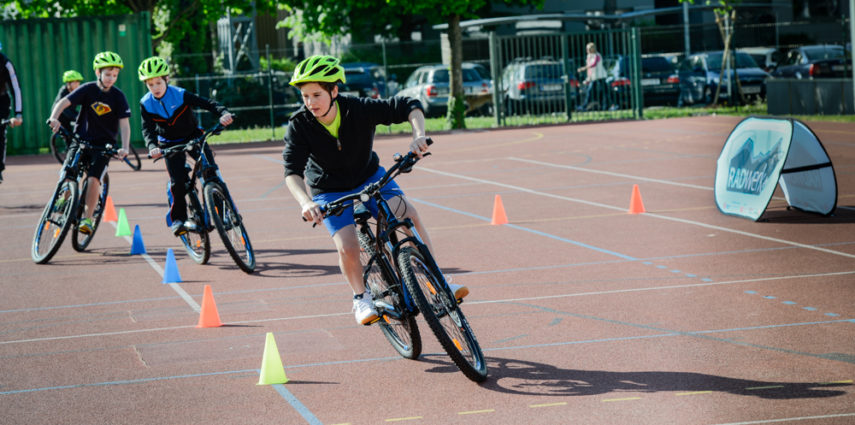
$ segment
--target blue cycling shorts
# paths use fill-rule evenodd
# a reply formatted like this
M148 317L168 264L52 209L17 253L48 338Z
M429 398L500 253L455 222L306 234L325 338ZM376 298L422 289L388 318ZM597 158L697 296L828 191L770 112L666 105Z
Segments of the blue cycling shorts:
M323 193L313 196L313 201L322 206L328 203L345 196L360 192L369 184L379 181L385 175L386 171L381 165L374 175L373 175L356 188L350 191L340 192L331 192ZM348 226L351 226L355 224L353 206L351 205L342 211L341 215L326 217L323 222L330 235L334 235L337 231ZM381 193L384 199L388 200L397 196L402 196L405 194L393 179L381 189ZM372 199L362 204L371 212L372 216L377 218L378 210L375 199Z

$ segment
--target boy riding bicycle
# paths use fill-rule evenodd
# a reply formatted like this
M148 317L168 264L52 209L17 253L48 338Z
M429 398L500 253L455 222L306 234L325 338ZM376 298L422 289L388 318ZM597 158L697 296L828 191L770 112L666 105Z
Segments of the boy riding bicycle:
M303 218L314 223L324 223L338 250L340 269L353 291L353 307L357 324L369 324L378 319L371 293L365 289L359 246L354 224L353 207L347 208L341 215L324 218L319 206L349 194L356 193L368 184L378 181L386 172L379 164L379 158L373 150L373 142L376 126L410 121L414 138L407 149L420 157L428 150L425 134L423 107L417 99L398 97L386 99L370 99L339 95L338 82L345 83L344 69L335 57L319 55L302 60L296 67L290 83L300 90L304 105L292 115L285 136L284 162L286 183L291 193L301 206ZM432 251L430 238L415 208L406 198L397 183L391 182L384 188L384 197L401 216L412 220L419 234ZM461 299L469 293L465 286L449 284L457 299ZM365 204L376 217L376 204L371 201ZM311 192L311 197L305 188L307 184Z
M73 105L82 105L76 120L75 132L80 138L100 147L115 143L117 136L121 136L122 148L118 150L118 157L125 158L130 147L130 110L125 94L114 85L123 66L122 58L114 52L106 51L97 54L92 63L98 80L83 84L54 105L48 123L54 133L58 132L62 124L58 118L63 111ZM90 234L93 227L92 217L101 190L100 183L107 170L110 158L92 153L87 171L88 187L85 202L86 207L85 215L78 228L81 233ZM75 156L73 151L77 146L70 146L66 162ZM87 151L83 155L91 155Z
M202 97L178 87L168 84L169 67L165 60L156 56L145 59L138 68L139 79L146 84L149 92L141 98L140 105L142 121L142 133L148 147L151 158L156 159L162 156L161 148L166 148L171 144L182 143L203 135L193 111L194 107L202 108L220 116L218 121L226 127L233 122L232 114L216 102ZM186 187L189 177L185 167L186 157L182 155L171 155L165 159L167 171L170 177L170 193L172 201L170 209L171 229L175 236L180 236L193 228L193 223L187 221ZM209 161L214 164L213 155L208 144L204 144L205 154ZM200 152L188 152L195 159L199 157Z
M62 80L63 84L60 88L53 104L54 106L58 103L65 97L79 87L84 79L82 75L77 70L68 70L63 73ZM64 128L73 131L73 125L79 112L79 106L74 106L76 107L64 109L58 119Z

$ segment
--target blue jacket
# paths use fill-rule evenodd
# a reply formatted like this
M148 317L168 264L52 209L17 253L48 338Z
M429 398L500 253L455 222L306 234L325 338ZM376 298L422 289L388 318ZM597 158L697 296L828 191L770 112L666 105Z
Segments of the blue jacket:
M199 124L193 111L194 107L200 108L210 111L218 118L227 112L227 109L216 102L202 97L178 87L169 85L161 98L156 98L149 92L140 99L140 106L142 121L142 132L149 150L160 145L187 141L202 134Z

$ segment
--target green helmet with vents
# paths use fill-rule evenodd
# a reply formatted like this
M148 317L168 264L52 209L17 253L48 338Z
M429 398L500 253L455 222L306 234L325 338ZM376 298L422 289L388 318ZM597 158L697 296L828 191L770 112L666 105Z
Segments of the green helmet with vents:
M62 81L63 83L67 83L75 81L83 81L84 79L83 77L78 71L74 70L68 70L63 73L62 77Z
M139 81L145 81L152 78L167 76L169 73L169 67L166 61L162 57L154 56L146 59L141 63L138 69Z
M117 53L109 51L105 51L97 54L93 62L93 68L96 70L107 67L114 67L123 68L123 62L121 58Z
M338 59L331 56L323 55L315 55L307 58L302 61L296 66L289 84L295 86L302 83L313 82L327 82L331 83L342 82L346 82L344 70L340 64Z

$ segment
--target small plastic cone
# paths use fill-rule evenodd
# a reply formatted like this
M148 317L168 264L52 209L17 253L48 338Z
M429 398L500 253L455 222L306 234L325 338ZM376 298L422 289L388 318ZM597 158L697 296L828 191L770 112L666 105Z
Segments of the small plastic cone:
M117 222L118 218L113 201L110 195L108 195L105 204L105 210L104 212L103 221L108 222Z
M124 208L120 208L118 216L118 223L116 232L115 237L125 236L131 236L132 234L128 223L126 214Z
M646 212L643 204L639 188L636 183L633 187L630 204L629 213L632 214L638 214Z
M500 195L495 195L495 197L491 225L503 225L509 223L503 205Z
M212 292L210 285L205 285L199 320L197 328L203 328L218 327L222 326Z
M146 254L146 249L143 242L140 230L139 225L135 225L133 236L133 240L130 255Z
M266 334L266 340L259 380L258 385L262 385L283 384L288 382L275 341L272 331Z
M167 252L167 256L164 271L162 283L166 284L171 283L178 283L182 282L173 251L170 247Z

